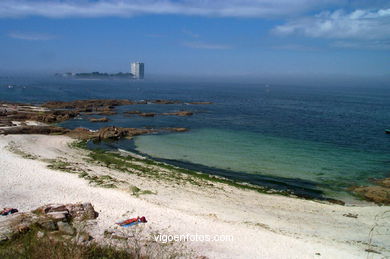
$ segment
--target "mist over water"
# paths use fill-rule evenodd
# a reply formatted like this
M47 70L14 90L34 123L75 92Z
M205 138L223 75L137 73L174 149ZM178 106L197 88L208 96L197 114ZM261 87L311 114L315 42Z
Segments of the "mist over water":
M321 82L311 85L279 85L261 81L244 82L235 80L224 82L155 80L151 81L99 80L71 80L43 77L31 78L9 77L0 77L0 100L38 103L51 100L66 100L100 98L126 98L135 100L150 99L166 99L187 101L213 101L213 105L140 105L117 107L118 115L109 116L112 122L91 124L86 117L65 122L60 125L71 128L86 127L93 129L111 125L126 127L186 127L191 129L189 133L179 134L138 136L134 142L137 150L155 157L177 160L217 168L257 175L304 179L316 183L320 189L333 196L341 195L348 186L359 184L369 184L369 178L382 178L390 175L390 136L383 133L390 125L390 87L384 84L364 83L357 85L327 85L321 86ZM122 111L137 110L148 112L165 112L188 110L196 113L190 117L160 116L147 118L136 116L126 117ZM124 142L119 145L123 148Z

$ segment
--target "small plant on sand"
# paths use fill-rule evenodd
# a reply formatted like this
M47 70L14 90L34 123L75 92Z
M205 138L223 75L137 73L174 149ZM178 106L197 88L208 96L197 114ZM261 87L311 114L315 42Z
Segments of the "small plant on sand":
M131 186L129 189L132 195L136 196L137 197L141 196L139 195L155 194L156 194L155 192L148 190L142 190L136 186Z

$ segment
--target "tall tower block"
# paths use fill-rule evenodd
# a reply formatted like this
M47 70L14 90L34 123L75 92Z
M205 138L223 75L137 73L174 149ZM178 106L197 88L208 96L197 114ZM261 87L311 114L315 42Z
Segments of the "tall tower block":
M144 79L144 63L138 62L134 62L132 63L131 64L131 73L133 74L133 78L136 79Z

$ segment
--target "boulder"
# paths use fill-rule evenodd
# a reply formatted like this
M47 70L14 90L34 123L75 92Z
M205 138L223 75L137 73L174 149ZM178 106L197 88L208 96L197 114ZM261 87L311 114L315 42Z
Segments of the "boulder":
M378 204L390 205L390 188L389 188L382 186L363 186L359 187L356 187L352 189L354 192L361 196L365 199L372 201Z
M87 220L94 219L98 217L98 212L95 211L94 208L91 203L80 203L76 204L69 204L65 205L67 209L69 212L70 218L73 220Z
M51 204L42 206L31 212L20 212L9 215L8 216L0 217L0 243L11 239L30 230L33 227L37 227L52 234L57 232L69 235L74 235L76 232L75 226L83 223L80 221L94 219L99 215L94 209L91 203L78 203L76 204ZM91 238L85 236L80 239L89 241Z
M73 235L75 234L75 230L69 223L65 222L58 222L57 225L58 225L58 229L59 231L69 235Z

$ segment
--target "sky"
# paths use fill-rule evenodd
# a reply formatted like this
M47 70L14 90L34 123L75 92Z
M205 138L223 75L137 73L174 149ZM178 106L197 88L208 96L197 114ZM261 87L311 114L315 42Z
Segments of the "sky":
M93 72L129 72L129 61L140 61L145 63L146 74L175 75L239 76L274 75L305 75L390 76L390 1L384 0L202 0L0 0L0 72Z

